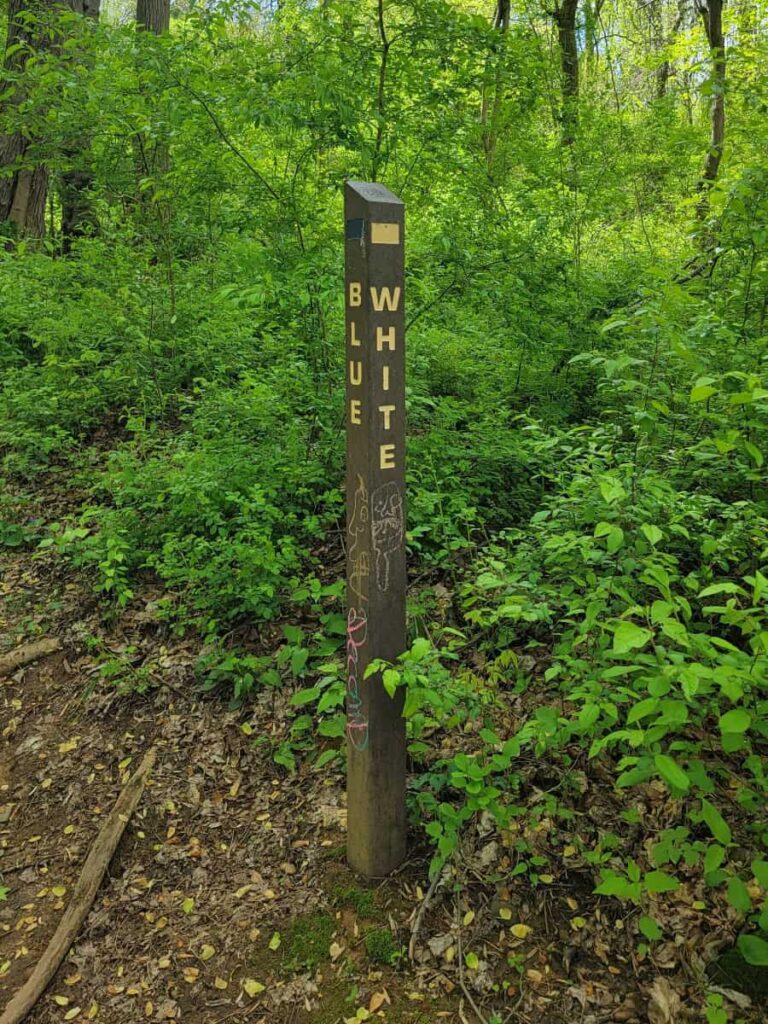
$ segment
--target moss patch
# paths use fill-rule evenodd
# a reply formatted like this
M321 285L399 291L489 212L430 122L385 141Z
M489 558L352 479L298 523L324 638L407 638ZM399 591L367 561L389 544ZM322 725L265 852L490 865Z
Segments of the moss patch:
M360 918L373 918L376 914L376 901L374 892L360 888L337 885L332 889L332 898L335 905L341 907L349 907L355 911Z
M400 957L402 951L389 929L383 928L369 930L364 937L364 945L369 959L374 963L385 965L394 965Z
M286 971L294 971L305 970L314 971L323 960L327 959L330 944L335 928L335 922L330 915L318 912L293 918L282 937L283 967Z

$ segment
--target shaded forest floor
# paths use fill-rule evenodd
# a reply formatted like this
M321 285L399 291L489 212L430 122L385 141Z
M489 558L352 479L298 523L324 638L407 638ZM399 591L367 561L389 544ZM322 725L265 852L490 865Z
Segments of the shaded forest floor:
M434 889L420 927L413 962L406 955L415 919L428 888L429 850L413 840L410 858L392 878L367 887L345 867L344 776L330 767L287 773L271 761L272 742L287 736L292 714L288 692L261 692L239 712L228 711L217 697L201 698L193 687L200 643L176 637L152 613L159 595L148 585L123 614L107 622L84 580L52 554L19 551L3 556L0 580L0 651L40 635L60 637L62 650L0 681L0 883L9 891L0 908L0 1007L25 980L53 933L86 854L125 780L151 745L158 747L157 767L70 955L30 1018L35 1024L95 1020L111 1023L172 1020L199 1023L327 1024L368 1018L407 1024L479 1021L497 1021L545 1024L617 1022L661 1024L702 1018L703 965L734 932L728 905L714 905L702 932L702 915L688 911L697 894L684 890L665 911L676 938L657 947L652 958L638 958L628 909L593 894L595 872L563 852L560 872L536 891L523 879L510 877L504 839L482 820L466 840L460 878ZM617 827L620 807L609 776L589 778L591 812ZM124 692L103 672L111 654L143 668L147 693ZM726 1004L738 1019L762 1019L747 998L729 991ZM554 825L544 818L538 830L543 843ZM640 857L648 835L638 830L635 840ZM660 786L658 816L665 814Z

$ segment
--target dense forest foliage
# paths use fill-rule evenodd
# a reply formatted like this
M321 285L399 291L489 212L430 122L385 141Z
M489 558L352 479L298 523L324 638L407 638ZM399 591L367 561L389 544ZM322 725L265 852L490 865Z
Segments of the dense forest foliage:
M663 909L684 898L691 914L721 930L752 964L768 964L768 486L768 11L744 0L332 0L202 4L139 0L138 11L71 0L9 0L0 115L0 545L59 557L91 582L108 619L126 614L149 584L161 593L151 612L169 634L199 638L195 684L240 707L272 687L289 693L295 718L272 755L282 771L343 766L343 513L344 438L343 181L382 181L406 203L409 625L413 645L387 680L407 689L412 811L438 874L480 819L502 834L512 876L544 888L571 857L590 867L598 894L620 901L644 959L675 933ZM104 679L129 692L153 687L151 671L104 655ZM726 1021L722 995L709 994L708 1021ZM587 814L603 791L615 812Z

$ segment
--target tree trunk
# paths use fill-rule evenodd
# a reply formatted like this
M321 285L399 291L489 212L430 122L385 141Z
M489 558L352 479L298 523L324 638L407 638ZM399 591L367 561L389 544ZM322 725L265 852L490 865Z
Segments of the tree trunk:
M575 133L578 123L579 74L579 62L576 29L576 18L579 0L563 0L555 8L554 17L558 30L558 39L561 63L562 103L561 117L563 145L568 146L573 144Z
M717 179L723 151L725 132L725 101L726 55L722 23L722 14L723 0L696 0L698 11L702 19L712 58L712 96L710 108L711 125L710 140L707 155L699 184L700 200L698 206L699 216L703 218L708 211L709 195L712 186Z
M503 57L503 37L509 28L511 0L497 0L492 26L500 33L500 38L494 46L494 51L498 51L493 87L493 96L492 100L487 82L483 89L481 108L481 123L483 127L482 139L489 170L492 163L497 137L499 116L501 111L503 87L502 81ZM489 55L486 67L486 76L490 68L491 59Z
M139 177L150 177L167 172L169 163L168 148L164 141L157 141L151 148L146 137L138 135L135 142L135 157ZM168 31L170 24L170 0L137 0L136 17L137 27L141 30L147 31L159 36Z
M673 71L672 62L666 58L657 71L656 80L656 99L661 100L665 98L669 81ZM674 40L684 25L686 13L689 9L687 0L679 0L677 12L670 37L666 41L667 45ZM663 35L663 25L661 25L659 43L664 46Z
M0 222L10 222L19 236L42 238L45 232L45 215L48 181L48 167L34 155L34 141L20 131L0 136ZM12 74L0 79L0 94L9 90L10 94L0 105L0 114L10 111L25 101L23 73L30 52L55 49L60 41L51 30L51 24L63 7L82 14L95 0L9 0L7 38L3 70Z
M70 252L72 240L93 232L97 226L90 195L94 177L91 161L91 140L87 135L76 140L64 151L71 168L61 174L59 190L61 203L61 222L62 246L65 253ZM73 0L72 5L77 12L98 21L100 11L100 0Z
M47 169L43 166L29 166L25 157L31 141L19 131L0 136L0 222L12 222L17 234L41 238L44 234L47 181ZM45 36L44 27L45 16L55 7L54 0L9 0L7 37L3 70L14 75L22 75L30 49L43 49ZM4 75L0 85L0 93L11 89L11 94L0 106L0 115L21 104L24 99L22 83L12 83ZM22 16L27 13L34 16L34 23L25 22Z
M168 31L170 24L170 0L137 0L136 21L139 27L155 34L160 35Z

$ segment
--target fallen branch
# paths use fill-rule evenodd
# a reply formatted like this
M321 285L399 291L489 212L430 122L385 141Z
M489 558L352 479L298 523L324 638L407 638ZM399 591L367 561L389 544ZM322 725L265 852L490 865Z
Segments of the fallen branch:
M61 648L61 642L55 638L45 638L22 645L10 652L0 655L0 677L10 674L20 668L42 657L55 652Z
M415 920L413 926L408 951L409 960L413 962L415 958L416 948L422 922L428 907L443 876L443 870L439 870L436 874L420 906Z
M488 1024L488 1023L478 1007L464 980L464 970L462 940L462 925L458 899L455 904L455 917L457 933L458 953L459 983L463 993L475 1014L480 1024ZM5 1024L4 1020L0 1019L0 1024Z
M71 900L55 933L28 980L16 994L0 1017L0 1024L18 1024L25 1019L43 993L69 951L91 907L109 864L130 818L135 810L143 792L147 777L155 762L156 752L153 747L146 754L137 770L126 784L92 846L74 889Z

